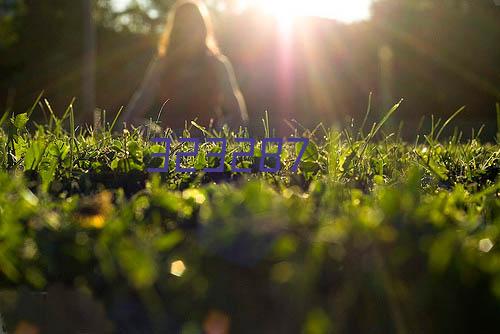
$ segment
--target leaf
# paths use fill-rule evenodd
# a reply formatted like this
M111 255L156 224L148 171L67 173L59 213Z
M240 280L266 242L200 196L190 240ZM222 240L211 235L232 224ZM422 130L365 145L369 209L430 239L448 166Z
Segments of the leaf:
M169 233L156 239L154 244L156 249L159 251L168 251L175 247L178 244L184 239L184 234L180 231L176 231Z
M198 169L196 170L201 170L206 167L206 153L204 150L200 150L200 151L195 161L194 168Z
M47 150L49 155L59 158L60 160L64 160L69 152L69 146L65 143L61 141L50 143Z
M318 160L319 156L319 154L317 146L314 142L310 141L302 158L303 163L304 162L314 162ZM296 145L296 155L299 155L300 151L302 148L303 143L300 144L302 145Z
M43 168L40 168L40 176L42 180L42 189L46 192L49 187L49 186L54 179L56 170L57 168L57 160L53 158L51 159L45 159L41 166L43 165Z
M20 129L24 128L29 119L27 113L22 113L15 116L13 122L14 127L19 130Z
M141 153L139 145L136 141L132 141L127 144L127 148L131 156L135 157L139 157L140 156L142 152Z
M0 127L3 124L8 117L10 110L8 109L4 112L3 116L0 119Z
M117 170L119 166L120 158L116 158L111 162L110 167L113 171Z
M112 170L126 173L131 171L132 170L139 170L139 171L143 169L143 166L135 161L133 158L116 158L112 161L110 166Z
M163 145L156 144L151 146L150 145L149 152L152 153L164 153L165 151L165 146Z
M25 170L36 170L42 159L43 155L45 151L45 146L39 142L35 141L36 142L32 142L32 144L26 151L24 162L24 164Z
M317 162L313 161L303 161L301 164L301 170L305 172L314 173L320 170L321 168L321 167Z

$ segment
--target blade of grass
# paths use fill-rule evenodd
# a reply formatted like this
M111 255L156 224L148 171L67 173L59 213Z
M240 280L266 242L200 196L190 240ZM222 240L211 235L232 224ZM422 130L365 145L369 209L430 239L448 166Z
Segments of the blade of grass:
M160 109L157 117L157 121L155 122L159 123L161 115L165 106L170 100L168 98L162 105Z
M500 103L496 103L496 107L497 125L497 142L500 143Z
M368 118L371 111L372 97L372 92L370 92L368 102L367 109L365 114L364 119L362 123L359 131L362 139L364 136L364 134L363 134L366 123Z
M265 118L262 119L263 124L265 133L265 137L268 138L270 137L269 123L268 112L266 109L265 114Z
M125 107L121 106L111 125L109 131L112 132L116 123L120 116L124 108Z
M41 99L44 93L44 91L41 91L41 92L35 100L35 101L30 108L27 113L28 115L28 119L31 116L35 109L37 105Z
M58 121L58 120L48 100L46 99L44 99L44 102L50 113L52 118L56 123L57 125Z
M384 116L383 118L372 133L370 134L369 139L369 140L373 138L387 121L394 113L399 107L403 101L403 99L401 99L398 103L391 108Z
M466 108L465 106L460 107L455 113L448 118L442 126L435 138L435 141L438 141L441 134L448 124Z
M206 130L205 128L194 121L191 121L191 124L196 128L206 135L207 137L211 137L211 133Z
M71 134L70 145L70 159L71 163L70 167L70 171L72 174L74 161L73 147L73 143L76 143L75 132L74 116L74 112L72 103L71 103L69 108L70 112L69 114L70 120L70 130Z
M0 126L2 126L6 119L7 119L10 112L10 108L8 108L4 113L1 119L0 120Z
M64 121L68 115L68 114L74 103L76 99L73 97L71 101L65 111L61 120L62 121Z
M375 128L374 130L370 131L366 139L360 154L359 156L362 157L370 141L372 140L382 127L392 115L399 107L403 101L403 99L401 99L398 103L391 108L384 116L380 122Z

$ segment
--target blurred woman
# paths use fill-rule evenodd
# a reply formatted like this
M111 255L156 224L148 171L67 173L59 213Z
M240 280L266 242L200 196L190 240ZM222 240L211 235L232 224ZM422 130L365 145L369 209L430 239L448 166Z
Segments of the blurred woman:
M173 7L168 15L165 29L159 43L157 53L149 67L144 80L140 88L134 95L124 115L124 121L132 123L143 120L147 112L155 112L151 117L155 120L161 110L161 125L176 130L183 129L186 121L197 119L197 123L205 126L227 124L234 126L245 125L248 119L245 102L240 90L231 64L227 58L219 51L214 34L208 10L205 5L197 0L180 0Z

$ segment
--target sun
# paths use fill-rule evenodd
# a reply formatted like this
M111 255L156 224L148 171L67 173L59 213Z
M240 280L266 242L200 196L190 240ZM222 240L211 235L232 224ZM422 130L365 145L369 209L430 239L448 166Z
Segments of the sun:
M254 5L266 12L275 16L282 25L289 25L293 21L295 17L302 16L313 16L333 19L348 23L368 19L370 15L370 7L373 0L310 0L306 1L300 0L243 0L246 4L250 6Z

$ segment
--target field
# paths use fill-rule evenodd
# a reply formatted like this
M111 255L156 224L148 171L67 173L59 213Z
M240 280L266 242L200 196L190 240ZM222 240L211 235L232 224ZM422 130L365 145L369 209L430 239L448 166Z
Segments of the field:
M297 125L290 135L311 139L296 173L289 172L298 150L287 144L281 156L283 164L280 173L231 173L229 154L224 173L177 173L171 160L169 173L146 173L145 167L159 167L164 161L152 155L165 149L149 140L155 136L171 137L173 153L190 149L169 132L159 134L155 125L119 131L117 117L96 128L75 127L72 105L58 117L47 102L37 102L25 114L5 115L0 121L0 278L2 315L8 328L38 328L51 333L101 332L134 333L224 333L229 326L232 333L469 333L495 330L500 306L500 144L480 142L478 133L444 136L445 130L453 126L453 116L446 121L434 121L432 128L411 142L403 141L398 132L386 131L386 124L398 106L390 110L374 126L361 122L342 130L326 128L304 129ZM272 126L264 119L262 133L250 134L246 129L204 129L195 123L189 124L183 136L227 137L229 153L240 149L234 138L272 137ZM219 148L207 142L200 147L200 156L185 163L200 170L219 163L204 157ZM42 126L29 120L41 104L50 119ZM263 149L258 144L254 158L241 163L251 169Z

